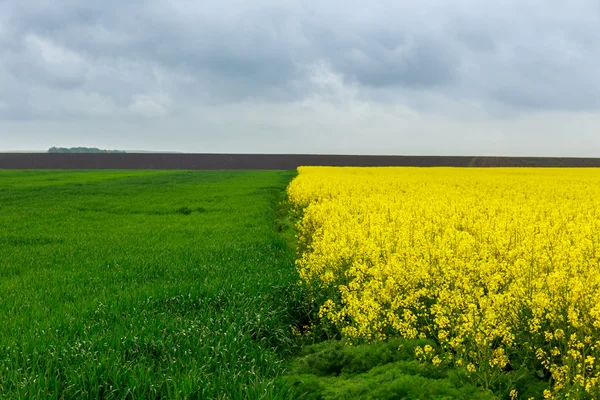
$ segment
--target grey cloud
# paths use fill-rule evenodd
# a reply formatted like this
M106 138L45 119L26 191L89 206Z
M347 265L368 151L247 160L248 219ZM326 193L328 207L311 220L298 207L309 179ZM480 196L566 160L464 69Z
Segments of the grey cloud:
M458 42L467 47L472 53L489 52L494 52L496 49L496 43L494 36L502 35L502 31L497 32L493 32L494 28L480 18L469 16L457 15L450 18L450 35L453 35Z
M118 109L139 109L139 99L159 94L172 100L154 109L172 112L199 104L225 104L257 99L279 102L291 102L310 96L321 89L310 80L311 65L325 63L358 87L359 95L374 101L403 101L418 108L423 91L458 100L478 101L492 108L499 104L521 113L530 110L592 110L600 108L599 71L596 64L600 56L600 15L596 1L578 0L567 3L555 1L465 1L433 0L413 3L381 0L370 6L333 0L328 2L263 0L216 2L139 0L127 1L40 0L33 3L10 0L0 4L0 82L6 82L0 100L11 105L0 111L4 117L22 107L29 107L29 113L47 117L50 111L41 112L35 104L46 99L32 99L28 93L58 93L107 99ZM58 59L50 60L44 54L44 45L58 53ZM65 112L62 108L54 113L57 118ZM146 100L144 110L153 109Z
M359 49L353 48L333 62L336 69L368 86L379 87L393 87L397 86L414 87L431 87L450 83L454 80L458 61L456 55L452 54L443 44L438 41L427 39L408 37L392 48L374 45L370 43Z
M37 38L28 37L24 40L24 44L20 51L7 55L5 64L8 72L21 82L26 82L35 81L65 89L71 89L82 85L85 80L86 67L83 61L79 56L55 47L51 44Z
M282 97L282 88L296 80L300 70L283 32L279 31L277 26L269 21L247 19L219 22L208 16L198 15L193 17L183 14L160 2L146 2L145 6L121 2L105 3L101 9L97 3L73 2L62 8L53 4L48 13L44 7L28 10L22 4L13 23L20 32L21 50L13 53L13 60L6 65L13 73L30 75L32 79L51 86L72 83L64 76L52 76L44 64L27 52L23 37L30 34L45 38L82 56L90 65L85 84L89 90L119 90L130 85L117 79L99 81L108 65L125 67L128 63L145 68L147 76L156 68L161 68L168 74L185 77L186 87L168 89L207 94L214 101L233 101L254 96L274 95ZM117 77L121 71L112 71ZM127 68L122 73L129 74Z

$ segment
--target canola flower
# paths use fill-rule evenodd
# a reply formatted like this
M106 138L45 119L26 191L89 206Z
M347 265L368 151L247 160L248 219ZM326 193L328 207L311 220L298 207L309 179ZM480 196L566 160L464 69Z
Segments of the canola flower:
M297 265L302 283L310 289L317 300L328 296L320 305L319 317L336 325L346 337L372 341L398 335L408 338L431 338L439 343L442 354L432 354L431 349L418 349L418 355L438 365L467 366L468 371L479 376L483 385L488 387L501 374L527 364L550 377L551 387L543 393L545 398L600 398L600 169L361 168L299 167L299 174L288 186L289 201L303 214L299 223L299 253ZM511 398L518 397L515 389L509 393Z

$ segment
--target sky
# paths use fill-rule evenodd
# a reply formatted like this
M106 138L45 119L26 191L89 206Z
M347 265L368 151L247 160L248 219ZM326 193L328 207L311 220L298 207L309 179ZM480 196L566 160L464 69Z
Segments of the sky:
M554 156L600 157L600 2L594 0L360 0L102 0L0 0L0 151L44 150L53 146L206 153L257 153Z

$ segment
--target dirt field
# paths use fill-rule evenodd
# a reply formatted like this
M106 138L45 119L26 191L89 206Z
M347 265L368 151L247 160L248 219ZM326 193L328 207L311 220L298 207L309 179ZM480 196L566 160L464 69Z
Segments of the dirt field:
M309 166L414 166L431 167L436 166L471 167L513 167L517 166L558 167L600 167L600 158L555 158L521 157L415 156L375 156L353 155L307 155L215 154L138 154L134 153L116 154L59 154L37 153L0 153L0 169L151 169L166 170L170 169L189 170L263 169L292 170L302 165Z

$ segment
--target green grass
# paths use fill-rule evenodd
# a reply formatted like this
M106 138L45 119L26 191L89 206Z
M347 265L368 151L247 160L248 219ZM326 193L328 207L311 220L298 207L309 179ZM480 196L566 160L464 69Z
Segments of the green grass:
M0 171L0 398L132 398L285 398L288 393L275 387L275 378L281 374L284 360L297 349L290 328L298 318L289 297L297 280L293 262L294 255L279 231L287 229L285 225L274 225L277 201L294 173L281 171L171 171Z
M457 399L490 400L498 398L493 393L485 391L470 383L465 371L435 367L433 364L420 362L415 359L415 347L429 344L435 347L435 342L422 340L406 340L396 338L383 342L348 346L341 341L328 341L304 347L301 353L291 362L288 373L279 379L283 387L291 387L295 390L297 398L316 400L371 399Z

